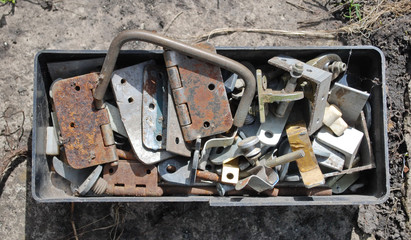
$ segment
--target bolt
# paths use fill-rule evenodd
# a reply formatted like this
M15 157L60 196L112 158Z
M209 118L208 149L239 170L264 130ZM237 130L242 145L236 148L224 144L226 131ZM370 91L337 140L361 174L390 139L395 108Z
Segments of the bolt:
M291 162L296 160L305 156L305 153L303 149L299 149L299 150L283 155L277 158L278 157L274 157L266 161L265 164L268 167L272 168L276 166Z
M291 78L292 77L297 79L301 77L304 69L304 64L302 62L298 62L296 63L292 66Z
M256 164L255 163L261 155L261 150L258 146L257 148L257 144L259 144L259 140L257 136L252 136L247 138L246 138L238 143L238 148L242 150L246 158L250 163L250 164L254 166Z
M330 65L328 66L328 70L334 74L338 76L341 72L343 72L347 70L347 68L346 64L340 61L336 61L334 62Z
M217 189L217 190L220 196L224 196L226 193L235 189L235 186L231 185L228 185L219 183L216 185Z

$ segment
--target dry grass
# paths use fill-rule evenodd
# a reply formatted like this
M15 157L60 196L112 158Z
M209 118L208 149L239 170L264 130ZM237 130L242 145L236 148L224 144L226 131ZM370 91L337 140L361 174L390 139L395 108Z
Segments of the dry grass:
M397 2L392 2L384 0L378 0L373 6L363 6L361 14L363 16L361 20L353 21L349 22L347 25L337 29L331 30L317 30L293 31L274 29L237 28L221 28L215 29L207 33L196 36L191 36L181 40L193 42L197 42L208 41L212 38L223 35L228 35L240 32L266 34L271 35L293 37L318 38L332 39L336 38L341 34L361 34L365 36L374 31L384 26L380 21L382 16L387 13L392 13L397 17L411 13L411 0L401 0Z

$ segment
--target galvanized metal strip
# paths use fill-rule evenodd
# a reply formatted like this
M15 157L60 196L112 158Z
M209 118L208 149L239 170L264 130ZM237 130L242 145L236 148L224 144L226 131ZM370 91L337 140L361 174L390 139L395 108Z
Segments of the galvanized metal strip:
M112 84L113 90L119 110L133 150L137 156L139 160L146 164L153 164L173 156L172 153L162 150L155 151L147 148L143 145L142 138L142 114L141 110L142 106L143 76L144 67L149 64L154 64L154 61L148 61L115 71L112 78Z
M166 143L167 100L167 85L165 69L159 66L150 64L145 66L143 76L143 90L142 123L142 131L143 143L145 147L155 150L166 148Z

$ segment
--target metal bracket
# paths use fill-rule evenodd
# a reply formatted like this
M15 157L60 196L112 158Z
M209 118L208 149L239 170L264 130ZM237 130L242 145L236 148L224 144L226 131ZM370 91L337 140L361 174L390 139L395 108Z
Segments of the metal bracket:
M342 113L342 117L350 126L354 126L360 114L370 95L369 93L355 89L355 88L350 87L337 83L335 83L332 89L328 100L330 104L335 104L340 109Z
M310 102L310 121L308 127L308 132L310 136L319 129L321 128L324 115L325 108L327 105L328 92L329 92L332 77L332 73L323 70L304 63L296 59L286 56L278 56L268 60L268 63L286 71L291 72L293 66L297 63L301 63L303 66L302 78L303 78L311 82L313 92L309 93L305 93L304 95Z
M74 194L82 196L86 195L93 187L99 179L103 168L100 164L95 169L75 169L67 165L60 160L56 157L53 157L53 166L55 171L62 177L66 179L72 183L71 187Z
M304 93L301 91L299 91L288 93L282 90L277 90L267 89L267 79L265 75L263 75L261 69L256 69L256 75L258 95L259 110L260 122L263 123L265 122L266 113L265 112L265 104L276 102L287 102L299 100L304 97Z
M211 185L206 183L200 183L192 182L190 178L191 174L191 165L190 161L184 158L171 158L158 163L158 172L161 178L166 181L170 183L190 186L196 185L195 186Z
M132 148L139 160L146 164L153 164L165 159L172 157L172 153L162 150L154 151L145 147L142 141L142 103L143 81L143 74L145 66L150 64L154 64L154 61L148 61L115 71L112 78L112 84L113 90L123 123L129 137Z
M347 128L344 132L344 134L338 137L333 134L328 128L324 127L319 132L317 135L317 140L322 143L344 154L345 158L344 168L352 168L354 159L355 158L361 143L364 134L356 129L351 127Z
M210 153L209 159L213 164L218 165L222 165L224 161L226 161L231 160L243 155L242 151L238 148L238 143L242 140L239 136L234 138L234 143L230 146L224 148L222 147L218 147L213 149Z
M263 166L257 166L252 169L248 171L252 175L241 180L239 180L235 187L236 191L241 190L247 186L248 186L253 189L259 193L274 188L275 184L277 184L279 180L279 177L277 173L271 168Z

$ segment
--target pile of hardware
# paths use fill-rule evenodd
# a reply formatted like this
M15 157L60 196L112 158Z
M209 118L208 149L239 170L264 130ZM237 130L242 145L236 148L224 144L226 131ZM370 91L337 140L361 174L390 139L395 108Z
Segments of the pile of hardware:
M239 62L217 54L213 46L207 44L189 45L149 32L139 30L123 32L113 40L100 73L94 73L63 79L53 79L49 94L52 105L51 117L52 126L48 127L46 153L50 158L52 170L55 174L68 180L74 196L161 196L165 195L276 196L324 196L358 191L362 184L355 184L363 171L375 168L372 148L368 130L371 123L371 108L368 102L369 94L347 85L349 66L335 53L325 53L306 62L284 55L274 56L265 63ZM164 47L164 61L144 60L135 65L114 69L121 46L129 40L147 41Z

